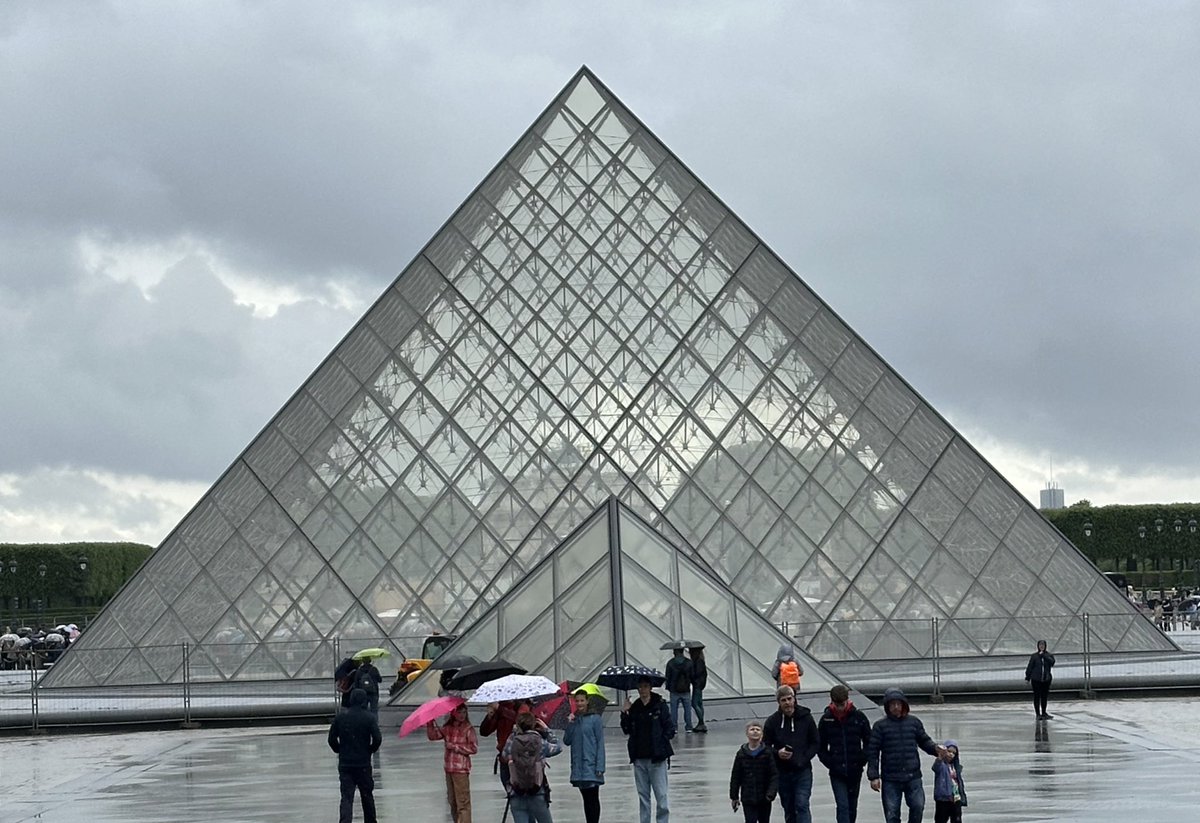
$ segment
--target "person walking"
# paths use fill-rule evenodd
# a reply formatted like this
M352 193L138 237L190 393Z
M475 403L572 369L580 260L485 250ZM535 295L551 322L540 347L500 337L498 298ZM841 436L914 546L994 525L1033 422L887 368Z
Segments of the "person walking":
M778 791L778 769L775 756L763 741L763 722L758 720L750 720L746 726L747 743L740 746L735 756L730 778L730 798L733 811L738 811L741 806L746 823L769 823L773 803Z
M967 801L958 744L955 740L946 740L943 744L947 754L935 761L932 767L934 774L935 823L961 823L963 808L967 806Z
M669 823L668 774L668 760L674 753L670 741L675 736L675 727L665 701L653 691L649 679L643 678L637 682L638 700L626 700L621 713L621 729L627 737L628 753L632 764L639 801L640 823L651 823L651 792L653 792L656 808L655 823Z
M509 794L509 806L512 812L514 823L553 823L549 807L549 789L545 776L545 759L561 753L562 746L544 722L538 719L531 713L522 713L517 718L516 727L506 743L502 758L509 766L510 787Z
M1037 640L1037 649L1031 656L1025 671L1025 680L1032 686L1035 714L1038 720L1050 719L1054 717L1047 712L1047 704L1052 678L1052 668L1055 662L1055 656L1047 651L1047 644L1045 640Z
M360 688L367 694L367 707L377 719L379 712L379 687L382 681L382 675L378 669L368 658L361 662L354 675L355 687Z
M688 652L692 665L692 682L691 705L695 713L696 721L692 731L698 733L707 733L707 728L705 724L703 698L703 692L706 687L708 674L703 648L688 648Z
M813 782L811 761L817 753L819 745L818 732L810 710L797 704L794 690L789 686L780 686L776 693L779 709L764 722L764 740L776 756L779 773L779 797L784 811L785 823L811 823L810 801Z
M599 823L601 812L599 792L605 781L606 759L603 723L599 712L594 710L588 693L581 690L573 694L574 708L565 732L564 742L570 749L570 783L579 790L583 804L585 823Z
M443 740L445 749L444 762L448 802L453 823L471 823L472 817L470 783L471 757L478 752L478 739L474 728L469 721L467 706L463 703L455 708L443 726L438 727L432 720L426 727L428 740Z
M367 695L359 688L350 691L347 707L336 715L329 729L327 741L331 750L337 753L340 790L339 823L350 823L353 818L353 802L356 789L360 796L365 823L377 823L376 810L373 794L374 784L371 767L371 757L380 747L382 739L377 719L367 710Z
M772 667L772 676L778 686L790 686L795 692L799 692L803 669L794 655L794 648L792 644L785 643L780 645L775 661Z
M693 732L691 709L691 692L694 669L691 661L685 657L683 648L675 648L672 659L667 662L664 672L666 679L666 685L670 694L670 708L673 724L677 729L679 725L679 707L683 707L686 732Z
M946 750L930 738L920 720L910 713L910 707L904 692L897 688L889 688L884 693L885 716L873 724L866 751L867 774L872 790L881 793L885 823L900 823L900 804L903 797L909 811L908 823L921 823L925 802L920 763L919 749L941 758Z
M828 769L832 792L836 803L836 823L855 823L862 776L867 762L865 751L871 735L871 723L867 716L852 703L848 687L838 683L830 689L831 702L817 723L819 740L818 759Z
M494 763L494 772L498 773L504 792L509 793L509 767L501 756L508 739L515 727L518 714L531 711L531 703L527 700L494 702L489 704L484 718L479 727L479 734L486 737L495 734L497 751Z

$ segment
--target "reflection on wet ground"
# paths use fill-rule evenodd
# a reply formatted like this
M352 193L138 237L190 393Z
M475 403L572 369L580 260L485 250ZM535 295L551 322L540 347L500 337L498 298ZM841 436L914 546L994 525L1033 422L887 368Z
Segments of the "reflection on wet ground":
M325 744L325 726L254 730L200 730L4 739L0 744L0 778L6 786L3 820L61 822L286 821L334 819L338 801L336 760ZM1038 723L1024 703L914 706L933 738L960 741L970 804L966 814L971 821L1089 821L1118 818L1124 812L1165 816L1194 812L1200 793L1194 775L1200 755L1192 748L1200 728L1200 699L1171 698L1158 700L1082 701L1052 703L1053 720ZM678 821L734 820L727 801L729 767L742 735L742 721L710 724L710 735L679 735L670 776L671 807ZM381 821L448 821L441 768L441 746L416 735L399 741L391 729L378 759L376 795ZM637 820L637 802L620 732L613 731L608 738L608 782L601 792L605 821ZM492 742L484 737L472 779L476 821L500 820L505 805L492 770ZM555 823L575 823L583 819L578 793L568 785L568 754L550 761ZM819 763L812 804L815 820L833 820L833 800ZM882 820L878 796L864 786L860 820Z

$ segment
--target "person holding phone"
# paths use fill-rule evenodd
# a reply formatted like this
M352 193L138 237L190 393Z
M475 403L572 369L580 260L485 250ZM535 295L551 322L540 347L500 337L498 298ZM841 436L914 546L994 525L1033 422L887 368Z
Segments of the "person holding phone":
M811 823L810 801L813 782L812 759L816 756L819 745L818 731L810 709L797 704L795 692L790 686L780 686L776 693L779 709L764 722L764 742L775 753L778 770L778 794L784 811L785 823Z

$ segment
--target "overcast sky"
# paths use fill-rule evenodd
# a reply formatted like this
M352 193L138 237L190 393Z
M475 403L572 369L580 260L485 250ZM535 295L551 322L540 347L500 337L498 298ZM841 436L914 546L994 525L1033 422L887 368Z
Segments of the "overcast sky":
M836 2L475 3L433 2L14 2L0 8L0 542L131 539L156 544L208 488L582 65L586 64L737 214L1032 501L1052 474L1070 502L1086 497L1096 504L1200 500L1200 379L1196 365L1200 316L1200 5L1192 3Z

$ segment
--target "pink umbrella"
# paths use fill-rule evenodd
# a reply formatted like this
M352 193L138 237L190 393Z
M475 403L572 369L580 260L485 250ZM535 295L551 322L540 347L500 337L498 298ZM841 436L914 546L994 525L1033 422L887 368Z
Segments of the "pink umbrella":
M433 699L423 704L413 711L403 722L399 731L399 737L403 737L432 721L451 713L457 706L461 705L466 701L460 696L442 696Z

